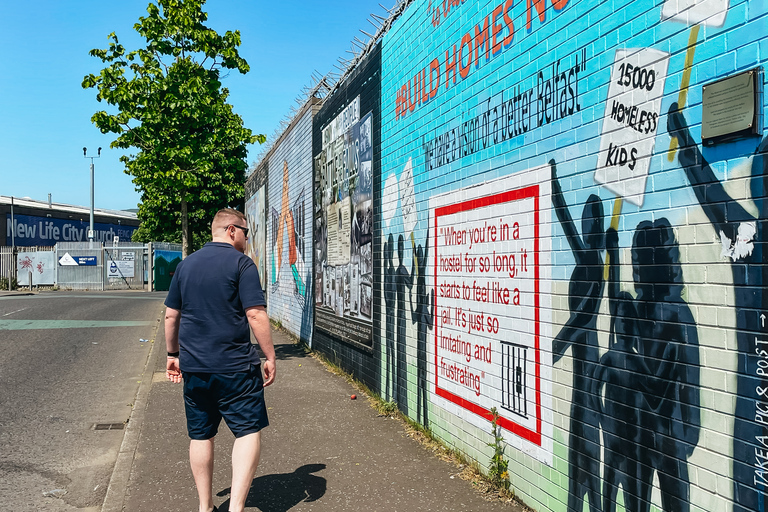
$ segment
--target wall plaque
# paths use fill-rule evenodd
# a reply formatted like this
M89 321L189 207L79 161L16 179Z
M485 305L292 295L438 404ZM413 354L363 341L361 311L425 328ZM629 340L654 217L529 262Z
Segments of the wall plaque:
M733 139L758 135L762 134L762 67L757 67L739 74L704 85L702 89L702 143L707 146Z

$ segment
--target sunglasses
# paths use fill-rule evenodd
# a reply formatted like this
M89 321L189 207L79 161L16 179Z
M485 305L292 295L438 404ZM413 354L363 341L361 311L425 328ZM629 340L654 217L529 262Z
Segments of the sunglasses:
M226 227L235 227L243 231L244 234L247 238L249 233L249 228L240 226L238 225L231 224Z

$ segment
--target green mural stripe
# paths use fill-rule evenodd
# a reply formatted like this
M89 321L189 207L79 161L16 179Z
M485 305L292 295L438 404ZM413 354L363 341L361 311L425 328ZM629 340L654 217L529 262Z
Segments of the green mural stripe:
M110 321L88 320L0 320L0 330L28 330L51 329L86 328L136 327L153 325L156 322L148 321Z

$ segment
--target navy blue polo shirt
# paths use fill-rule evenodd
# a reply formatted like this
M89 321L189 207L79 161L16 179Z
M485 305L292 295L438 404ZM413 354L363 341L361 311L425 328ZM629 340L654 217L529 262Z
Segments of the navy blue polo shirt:
M228 243L208 242L204 247L190 255L179 264L171 282L165 305L181 312L179 332L180 356L180 368L185 372L216 373L231 373L249 371L251 365L260 364L257 348L250 342L250 330L245 312L247 308L266 305L257 268L252 260Z

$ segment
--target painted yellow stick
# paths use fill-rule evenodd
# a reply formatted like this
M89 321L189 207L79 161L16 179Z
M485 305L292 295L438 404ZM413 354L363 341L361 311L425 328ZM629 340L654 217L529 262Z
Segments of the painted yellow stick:
M682 110L686 102L691 73L697 41L699 29L699 25L694 25L691 29L689 37L681 86L678 97L677 105L679 110ZM678 144L677 137L671 137L668 155L668 159L670 162L674 161Z
M611 218L610 227L615 230L619 230L618 229L619 220L623 203L622 197L617 197L614 203L612 216ZM606 259L604 269L604 280L607 281L609 277L610 255L606 253Z

